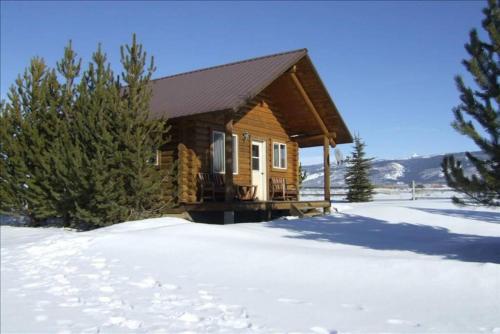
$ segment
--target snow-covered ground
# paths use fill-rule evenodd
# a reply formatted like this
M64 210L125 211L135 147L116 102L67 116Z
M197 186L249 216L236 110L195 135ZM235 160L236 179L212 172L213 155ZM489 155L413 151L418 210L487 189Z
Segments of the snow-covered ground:
M88 232L51 228L1 227L1 332L61 333L132 332L254 333L299 332L307 333L352 332L500 332L500 212L481 208L458 208L443 200L422 200L418 201L385 201L360 204L337 204L340 213L322 217L220 226L190 223L180 219L167 218L130 222Z

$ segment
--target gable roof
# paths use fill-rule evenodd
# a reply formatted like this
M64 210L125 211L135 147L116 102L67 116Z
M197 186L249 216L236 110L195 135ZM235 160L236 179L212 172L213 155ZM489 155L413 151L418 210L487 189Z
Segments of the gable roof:
M315 87L320 87L321 95L317 102L327 106L322 108L325 121L331 130L338 132L337 143L347 143L352 142L352 137L349 132L322 82L307 55L307 49L300 49L292 51L285 52L188 72L152 80L152 90L151 111L152 117L162 117L175 118L209 112L228 110L237 110L264 90L293 66L300 62L309 67L308 73Z
M179 74L153 80L153 94L151 107L153 116L160 116L166 113L169 118L173 118L214 111L236 109L246 102L248 98L256 95L280 75L308 53L306 49L298 50L251 59Z

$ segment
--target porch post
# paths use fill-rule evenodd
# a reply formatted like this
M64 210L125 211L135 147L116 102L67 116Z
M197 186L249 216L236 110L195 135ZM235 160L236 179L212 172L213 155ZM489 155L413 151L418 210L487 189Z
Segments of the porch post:
M329 138L325 135L323 138L323 142L324 164L324 200L330 202L330 147L330 142ZM324 213L326 214L330 213L330 205L328 208L324 208Z
M232 147L233 124L233 120L232 113L226 113L225 120L225 202L229 203L233 202L234 198L233 173L233 151ZM224 224L230 224L234 223L234 211L224 211Z

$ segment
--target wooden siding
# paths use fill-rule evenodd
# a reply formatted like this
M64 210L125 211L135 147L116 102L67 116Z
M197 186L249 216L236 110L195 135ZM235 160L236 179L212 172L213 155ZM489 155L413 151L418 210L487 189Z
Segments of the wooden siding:
M295 142L291 140L286 130L285 122L281 113L275 108L273 108L271 102L264 100L254 106L240 117L236 119L234 126L234 133L238 135L239 147L239 174L235 175L234 182L237 184L251 184L251 140L261 140L266 143L267 165L267 178L276 177L284 177L292 184L297 184L298 180L298 146ZM273 142L279 142L287 144L287 169L282 169L273 168ZM248 132L250 136L249 140L245 142L243 136L243 132Z
M287 133L284 118L277 109L272 107L272 103L259 96L260 102L253 103L247 109L234 116L234 128L233 133L238 137L238 174L234 175L234 184L251 184L251 143L253 139L265 141L267 158L267 175L268 179L275 176L285 177L290 184L298 184L298 144L292 140ZM224 112L215 112L185 118L171 122L172 128L172 138L170 143L162 149L160 168L170 168L174 159L178 159L178 198L181 203L192 203L197 201L197 173L202 172L212 173L212 131L224 131ZM287 169L277 169L272 167L273 157L273 141L287 144ZM247 131L251 137L245 142L243 135Z

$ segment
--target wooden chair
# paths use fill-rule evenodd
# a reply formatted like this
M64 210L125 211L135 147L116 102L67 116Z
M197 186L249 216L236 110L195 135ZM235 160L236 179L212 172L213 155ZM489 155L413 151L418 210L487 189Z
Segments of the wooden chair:
M295 185L287 183L286 178L280 177L272 177L270 180L270 194L271 200L298 200L298 191Z
M224 198L225 190L224 175L220 174L198 173L198 181L200 193L200 201L209 200L216 201L220 197Z

